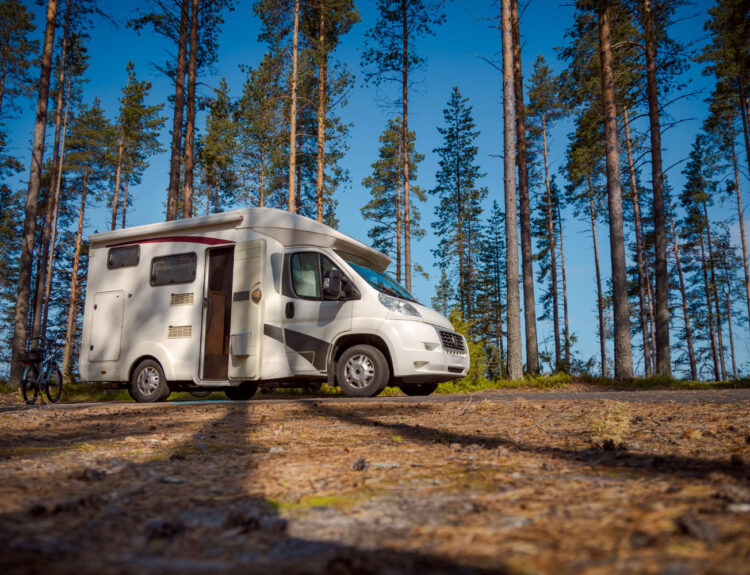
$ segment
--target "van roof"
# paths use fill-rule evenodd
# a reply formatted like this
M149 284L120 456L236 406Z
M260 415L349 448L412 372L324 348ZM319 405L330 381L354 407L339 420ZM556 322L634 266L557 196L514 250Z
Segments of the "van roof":
M336 249L362 258L377 271L384 271L392 261L388 256L330 227L309 218L278 209L270 208L242 208L222 213L132 227L119 230L90 234L89 239L91 247L105 247L112 244L135 243L141 240L159 238L176 234L194 235L200 237L209 232L234 228L239 229L250 229L273 238L285 246L310 246Z

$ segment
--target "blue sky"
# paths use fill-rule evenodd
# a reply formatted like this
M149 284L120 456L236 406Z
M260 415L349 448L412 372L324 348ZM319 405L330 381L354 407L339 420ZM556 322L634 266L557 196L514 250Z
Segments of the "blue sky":
M427 190L433 187L438 158L431 151L441 143L437 129L452 87L457 85L464 96L469 98L480 133L478 140L480 166L486 175L481 184L489 188L488 205L495 199L502 203L502 136L501 89L499 72L482 59L498 59L501 35L487 19L496 15L498 9L492 1L454 1L446 4L446 21L433 36L420 40L419 50L428 60L410 97L410 128L416 131L418 151L426 156L419 168L418 185ZM351 122L350 149L343 162L352 177L350 186L338 194L340 230L362 241L368 241L360 210L369 198L360 181L369 174L371 163L377 158L378 138L393 110L379 107L374 88L363 85L360 62L365 33L377 18L373 1L358 4L362 20L343 40L337 55L357 75L357 82L349 97L349 104L338 111L344 121ZM138 36L133 30L99 21L91 34L89 50L91 57L85 94L87 102L98 96L111 118L116 116L120 91L126 80L126 62L134 61L138 75L154 83L150 102L166 102L174 87L151 64L165 62L168 47L162 38L149 33ZM564 213L571 328L578 338L577 350L583 358L598 354L595 314L595 281L593 271L593 252L587 224L575 220L571 211ZM244 79L238 66L258 64L266 47L256 41L259 25L251 10L252 0L241 0L227 17L220 40L219 59L211 74L200 78L204 95L225 76L234 98L239 96ZM529 79L536 55L542 54L557 73L564 67L556 58L555 49L563 44L565 31L572 21L572 5L554 0L532 0L521 17L524 76ZM668 110L675 118L690 118L664 134L665 167L685 159L706 112L705 100L712 88L712 80L701 75L699 65L692 65L685 78L700 95L680 101ZM128 212L130 226L163 220L168 171L168 154L155 157L140 186L133 189L135 207ZM433 219L434 201L431 197L421 210L429 234L414 245L413 259L421 263L431 276L429 280L415 279L413 292L422 302L429 302L438 276L433 267L430 250L437 242L428 225ZM682 18L673 31L675 37L684 42L704 43L703 25L710 2L700 0L681 12ZM30 105L21 117L10 124L14 151L28 165L33 115ZM551 132L551 169L556 173L563 161L570 123L562 120ZM145 2L118 2L110 0L100 5L122 23L145 6ZM87 218L87 231L106 229L109 216L104 209L92 209ZM598 228L603 276L609 278L609 254L606 225ZM735 329L739 357L744 360L750 357L750 345L745 328ZM539 323L540 346L552 350L551 324ZM676 191L682 188L681 164L668 172L669 181ZM730 205L715 208L715 217L725 220L737 211ZM638 371L642 370L641 354L633 353ZM169 128L161 136L166 149L169 141ZM33 6L39 23L42 18L41 8ZM382 90L397 90L395 85Z

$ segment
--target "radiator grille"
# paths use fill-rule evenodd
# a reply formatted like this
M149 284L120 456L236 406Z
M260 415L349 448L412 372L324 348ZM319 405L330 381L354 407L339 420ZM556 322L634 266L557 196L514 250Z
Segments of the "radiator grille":
M170 305L174 306L183 305L190 305L194 304L194 293L191 292L187 293L170 293Z
M466 346L463 337L459 334L440 330L440 336L443 348L450 353L466 354Z
M192 325L183 325L181 326L169 326L168 331L168 338L190 338L192 335Z

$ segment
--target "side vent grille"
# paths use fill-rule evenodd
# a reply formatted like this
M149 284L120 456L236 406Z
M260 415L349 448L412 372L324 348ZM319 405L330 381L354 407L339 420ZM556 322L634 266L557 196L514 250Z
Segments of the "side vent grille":
M183 325L181 326L169 326L168 331L168 338L190 338L192 335L192 325Z
M194 293L191 292L187 293L170 293L170 306L186 305L190 305L194 304Z

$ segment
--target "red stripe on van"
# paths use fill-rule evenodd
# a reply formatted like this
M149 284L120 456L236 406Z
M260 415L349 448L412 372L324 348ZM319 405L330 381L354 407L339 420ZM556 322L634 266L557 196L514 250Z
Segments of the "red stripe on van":
M178 242L187 243L196 243L209 245L234 244L235 242L231 240L227 240L219 238L192 236L169 236L167 237L155 238L122 242L118 243L109 244L104 247L109 247L107 248L150 243Z

